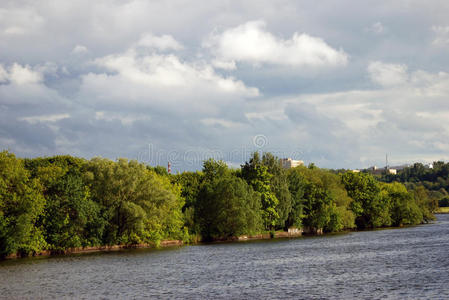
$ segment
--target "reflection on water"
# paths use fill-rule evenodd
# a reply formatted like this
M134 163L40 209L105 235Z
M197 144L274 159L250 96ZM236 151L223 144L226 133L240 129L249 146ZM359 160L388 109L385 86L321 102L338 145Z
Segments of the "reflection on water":
M345 234L293 239L191 246L160 250L137 249L128 251L6 261L0 263L0 298L149 298L296 298L378 298L449 299L449 215L438 215L438 221L433 224L400 229L356 232Z

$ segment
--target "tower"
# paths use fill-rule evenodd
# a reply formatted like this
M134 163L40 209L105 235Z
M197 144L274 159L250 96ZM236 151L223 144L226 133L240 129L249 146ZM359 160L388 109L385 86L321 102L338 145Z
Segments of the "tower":
M171 166L170 162L168 162L167 169L168 174L171 174Z

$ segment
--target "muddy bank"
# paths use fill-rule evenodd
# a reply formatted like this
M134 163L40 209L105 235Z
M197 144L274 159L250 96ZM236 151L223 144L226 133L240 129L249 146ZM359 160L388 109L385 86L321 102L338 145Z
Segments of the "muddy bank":
M153 244L155 243L150 244L144 243L145 244L122 245L101 246L83 247L70 248L65 250L44 250L30 256L49 256L53 255L76 254L83 253L102 252L119 251L125 249L150 248L165 247L169 247L182 246L184 243L180 240L165 240L161 241L159 245ZM12 259L16 258L29 257L26 255L22 255L19 253L11 254L5 257L5 259Z
M141 244L124 245L99 246L70 248L65 250L45 250L35 253L32 255L23 255L19 253L11 254L5 257L4 259L13 259L34 256L32 257L43 256L77 254L85 253L118 251L126 249L151 248L164 247L175 247L184 245L184 242L180 240L164 240L157 245L153 243L149 244L145 243ZM246 235L231 237L219 238L209 241L201 241L198 237L191 243L192 245L211 242L213 243L220 242L244 241L255 240L260 240L276 238L290 238L302 236L303 232L302 230L298 230L294 231L279 231L272 233L267 233L252 235Z
M311 233L298 229L295 230L271 232L252 235L245 235L230 237L218 238L207 241L199 241L199 243L203 242L207 243L224 242L241 241L260 240L261 240L277 238L293 238L302 236L304 234L309 234Z

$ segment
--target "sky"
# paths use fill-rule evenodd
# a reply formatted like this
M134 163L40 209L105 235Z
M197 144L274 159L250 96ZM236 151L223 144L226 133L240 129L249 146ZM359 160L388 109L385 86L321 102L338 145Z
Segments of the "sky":
M417 162L429 162L449 159L449 1L375 0L274 1L270 0L238 1L102 1L41 1L1 0L0 5L0 149L9 150L21 157L47 156L65 154L88 158L99 156L113 159L124 157L153 165L166 165L169 160L174 171L201 169L202 161L208 158L221 159L234 168L245 162L253 151L269 151L280 157L291 157L326 168L363 168L373 165L384 166L387 153L390 165Z

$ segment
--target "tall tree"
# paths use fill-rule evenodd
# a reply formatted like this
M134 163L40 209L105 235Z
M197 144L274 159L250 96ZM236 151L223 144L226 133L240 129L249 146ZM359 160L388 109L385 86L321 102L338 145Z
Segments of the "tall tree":
M260 201L259 194L255 193L250 186L248 186L244 180L233 175L223 162L217 162L213 160L209 160L204 163L203 171L205 179L202 184L196 205L196 219L200 226L203 239L207 240L214 239L226 238L259 231L261 222L260 213Z
M179 187L172 185L168 177L157 175L154 171L148 170L146 166L135 161L129 161L125 159L120 159L116 162L99 158L93 158L88 165L88 180L93 199L101 205L103 215L107 223L104 236L105 244L129 244L154 241L159 242L162 238L173 237L182 237L183 222L181 209L184 203L180 195Z
M14 154L4 151L0 153L0 256L5 256L14 253L19 252L24 255L40 251L46 247L41 228L36 226L38 218L42 215L45 203L41 188L38 180L29 178L29 173L24 167L23 160L16 158Z
M288 229L287 220L292 209L292 199L291 194L289 190L289 183L286 170L282 168L280 159L271 153L267 152L262 154L262 164L267 167L268 173L271 174L270 186L278 201L278 203L276 207L276 211L279 217L276 222L276 227L280 229Z
M293 226L298 227L302 227L302 220L304 217L304 206L305 198L304 200L305 184L306 184L304 178L300 173L298 168L294 168L289 170L288 176L289 186L289 190L291 195L292 203L292 209L291 209L286 222L286 227L290 227Z
M265 229L269 230L274 229L280 217L277 208L279 204L279 201L274 192L271 186L271 180L273 175L268 172L268 167L261 162L258 152L254 152L251 159L243 165L241 169L242 170L241 175L252 188L261 195L262 218Z
M381 197L379 183L372 175L364 173L358 173L348 172L343 174L341 178L349 196L354 200L351 204L351 208L356 216L356 223L358 228L371 228L390 225L391 222L389 214L389 207L387 199Z
M181 196L184 199L185 203L182 209L184 215L185 225L189 230L193 234L201 233L200 232L199 228L194 219L195 213L195 208L201 186L202 181L204 176L202 172L183 172L183 173L171 176L171 180L173 184L178 184L181 189Z
M388 199L384 202L390 207L390 213L391 225L395 226L399 226L411 224L417 224L421 223L423 219L423 215L413 197L413 193L407 191L404 185L396 182L389 184L381 184L381 192L384 198Z

